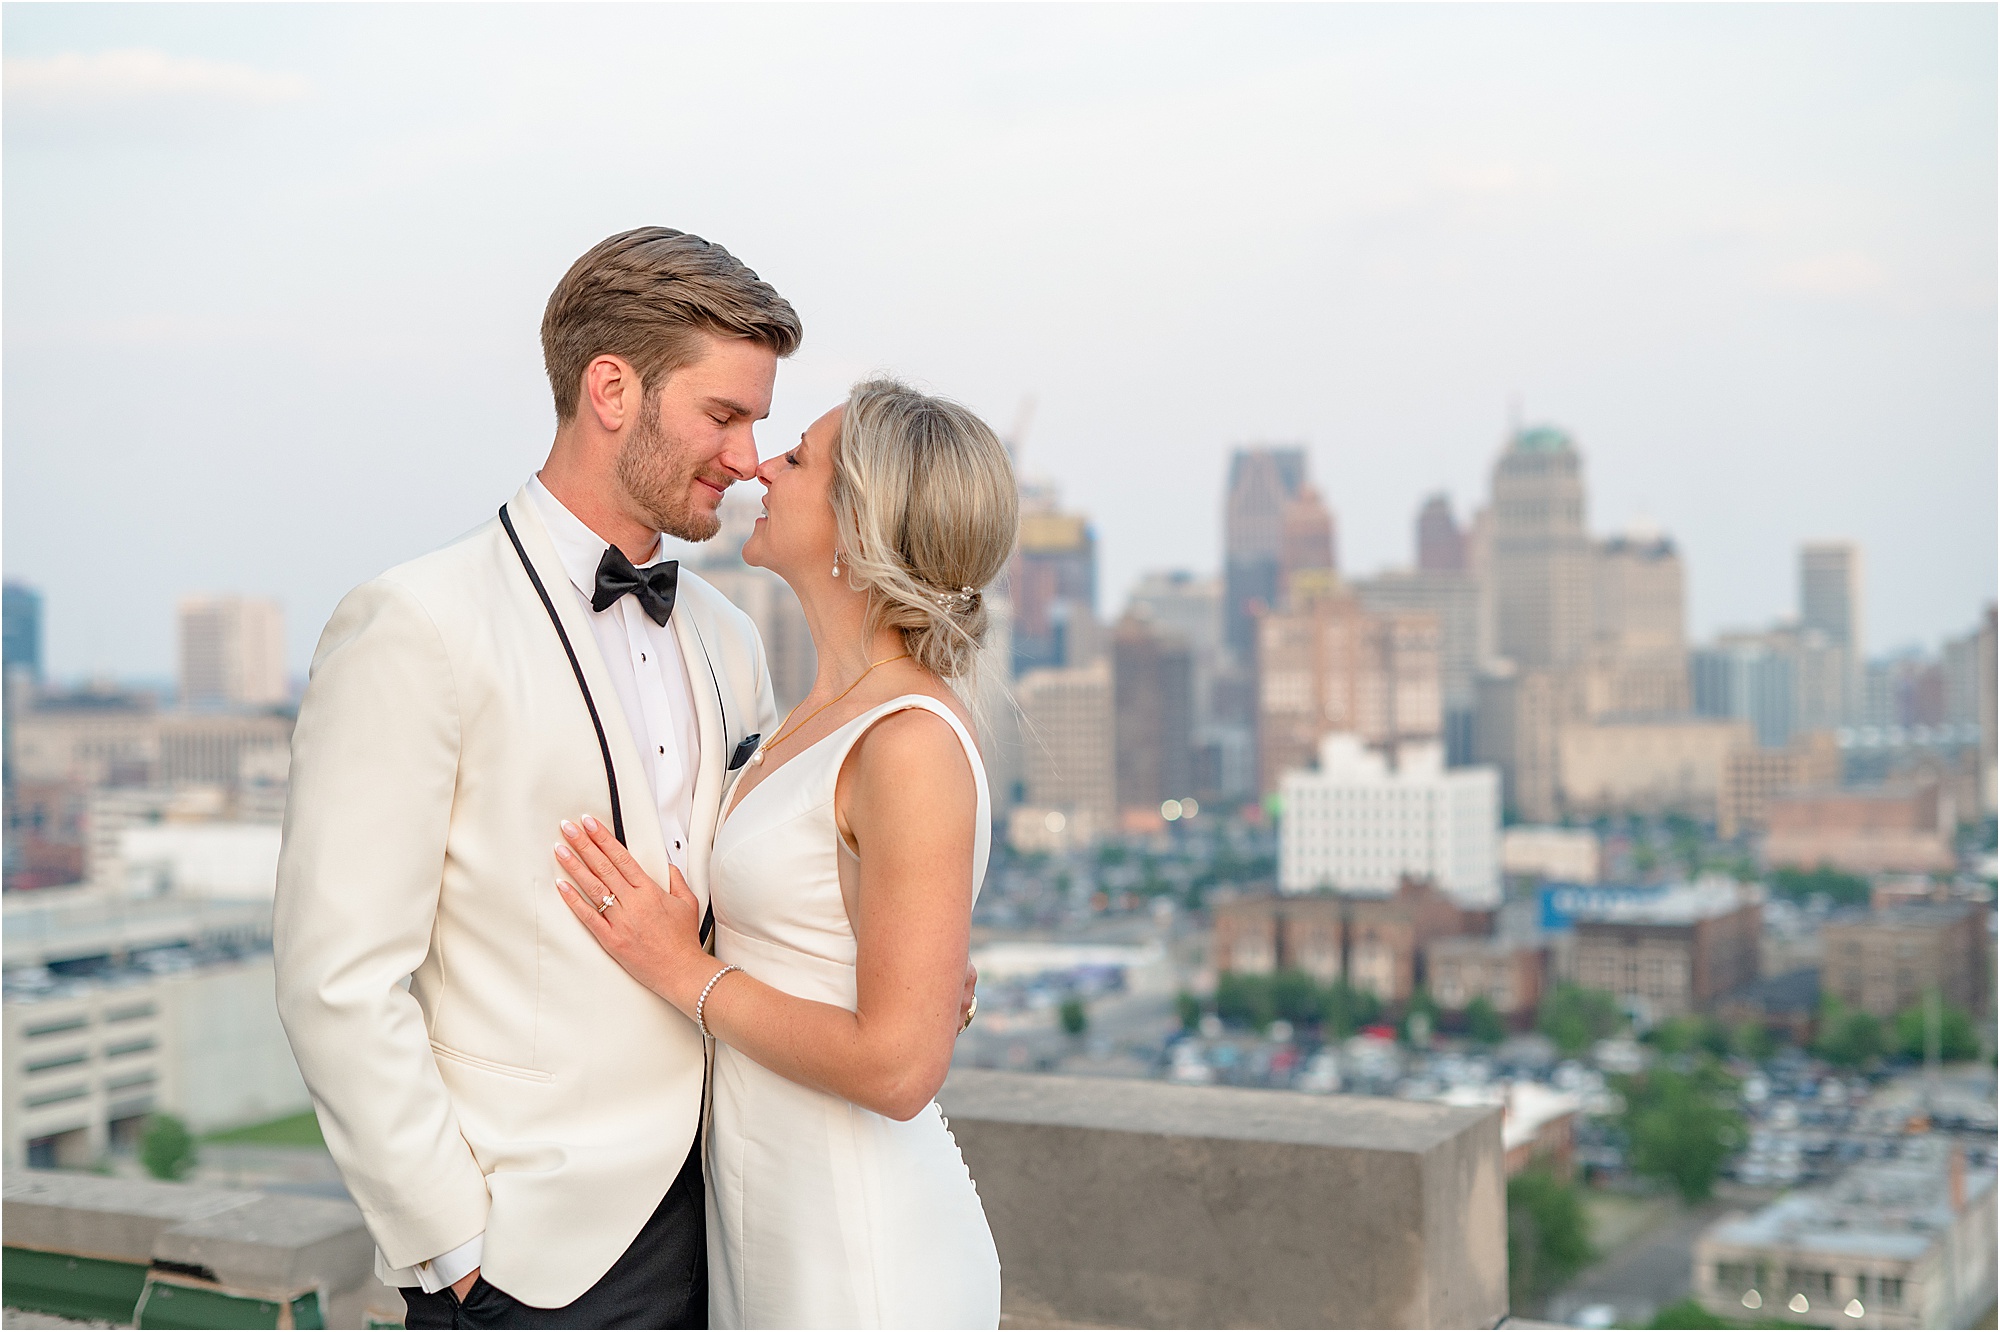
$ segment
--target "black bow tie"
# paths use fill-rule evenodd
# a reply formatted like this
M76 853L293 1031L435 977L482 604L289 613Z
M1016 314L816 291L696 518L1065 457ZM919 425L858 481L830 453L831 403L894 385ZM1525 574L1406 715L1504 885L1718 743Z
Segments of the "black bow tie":
M616 546L608 546L599 562L591 604L594 611L603 612L628 593L634 595L647 615L658 625L665 626L675 604L678 575L678 561L665 561L640 570L635 568Z

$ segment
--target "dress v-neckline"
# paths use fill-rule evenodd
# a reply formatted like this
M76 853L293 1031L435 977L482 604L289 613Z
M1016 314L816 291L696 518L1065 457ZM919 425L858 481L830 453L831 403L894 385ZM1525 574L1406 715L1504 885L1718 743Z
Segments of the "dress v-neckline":
M793 757L778 764L749 790L737 795L732 791L733 801L723 815L717 831L758 791L769 785L779 774L801 760L814 749L832 739L854 723L862 720L878 709L892 703L901 702L910 697L930 697L922 694L905 694L893 698L866 710L801 748Z

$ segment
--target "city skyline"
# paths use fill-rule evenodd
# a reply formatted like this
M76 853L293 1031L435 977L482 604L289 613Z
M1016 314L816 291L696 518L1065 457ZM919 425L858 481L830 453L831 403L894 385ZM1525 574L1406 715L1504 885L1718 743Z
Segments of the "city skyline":
M281 598L294 673L342 591L481 522L542 457L550 420L533 332L548 289L574 255L611 230L661 220L722 240L795 299L808 327L761 442L772 453L862 373L883 366L969 402L1003 430L1036 399L1022 461L1097 525L1105 617L1148 569L1220 570L1226 459L1241 444L1303 445L1351 577L1408 561L1416 507L1442 489L1465 519L1515 414L1571 433L1588 464L1594 534L1650 520L1686 557L1691 638L1792 610L1794 550L1808 540L1852 540L1865 551L1868 652L1962 633L1995 590L1994 13L1979 8L879 9L625 10L626 60L607 78L574 14L533 8L446 11L109 7L7 10L6 569L48 592L51 672L166 675L177 598L206 591ZM636 126L615 180L586 198L567 184L587 130ZM128 572L124 614L101 616L78 546L109 541ZM100 387L80 413L62 390L81 364Z

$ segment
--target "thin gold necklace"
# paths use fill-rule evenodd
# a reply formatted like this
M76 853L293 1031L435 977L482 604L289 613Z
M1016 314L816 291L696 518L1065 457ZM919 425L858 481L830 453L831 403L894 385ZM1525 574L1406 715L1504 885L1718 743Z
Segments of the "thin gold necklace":
M763 743L749 761L750 766L761 766L766 752L796 733L821 713L850 694L877 667L897 660L906 659L910 654L906 652L870 664L848 687L800 721L797 726L788 728L782 724L779 733L770 740ZM791 714L787 714L785 722L790 723Z

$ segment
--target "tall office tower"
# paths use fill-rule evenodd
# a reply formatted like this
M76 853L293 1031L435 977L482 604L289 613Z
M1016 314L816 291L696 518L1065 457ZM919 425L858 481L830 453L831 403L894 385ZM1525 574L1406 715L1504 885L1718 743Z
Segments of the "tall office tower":
M1193 653L1179 633L1154 623L1136 611L1128 613L1115 628L1112 647L1116 802L1120 810L1155 810L1165 801L1194 795L1193 748Z
M1013 608L1013 663L1016 676L1035 669L1084 665L1102 655L1096 616L1096 568L1094 532L1084 515L1062 512L1046 500L1022 510L1019 543L1010 568L1008 594Z
M1285 506L1282 514L1279 559L1280 598L1288 598L1295 578L1305 573L1330 573L1337 569L1334 518L1315 487L1306 482Z
M1845 692L1839 702L1836 723L1854 720L1861 709L1866 645L1863 614L1861 552L1857 545L1845 541L1802 544L1799 559L1799 626L1802 631L1816 631L1843 656L1842 679Z
M1492 509L1489 503L1474 510L1465 528L1465 550L1467 570L1477 589L1478 614L1476 660L1482 670L1499 656L1496 645L1494 594L1492 571Z
M1450 573L1467 571L1466 538L1455 520L1447 493L1439 492L1429 497L1420 509L1416 523L1416 568L1422 572Z
M1685 714L1689 705L1683 564L1671 540L1651 532L1608 539L1594 547L1594 640L1590 708L1594 715L1665 716Z
M1026 757L1025 793L1027 806L1064 813L1069 822L1068 835L1082 842L1112 829L1116 803L1113 691L1110 663L1101 660L1091 665L1073 668L1044 668L1030 671L1017 681L1016 693L1021 711L1022 747Z
M1215 720L1211 707L1211 696L1223 657L1222 638L1222 584L1220 578L1198 576L1186 571L1154 571L1143 576L1128 598L1127 614L1141 616L1157 628L1177 635L1189 649L1191 668L1192 717L1197 749L1212 739L1204 734Z
M1479 590L1471 574L1463 570L1419 569L1415 571L1391 570L1349 584L1363 605L1372 612L1424 612L1435 616L1439 627L1440 682L1447 762L1455 767L1471 762L1479 639Z
M1582 664L1593 635L1592 545L1585 526L1585 496L1581 460L1569 436L1553 427L1536 427L1517 432L1492 470L1491 576L1497 653L1522 669L1568 668Z
M1201 576L1182 570L1148 572L1135 586L1128 600L1128 610L1142 615L1154 625L1178 634L1187 644L1199 667L1204 657L1212 661L1222 651L1221 580L1212 576Z
M1864 651L1860 550L1852 542L1806 543L1800 549L1799 618L1800 628L1821 630L1831 642L1857 655Z
M1980 632L1976 629L1963 636L1944 643L1941 664L1944 682L1945 721L1953 726L1976 727L1978 723L1980 686L1979 676Z
M1301 594L1290 609L1262 618L1258 654L1259 792L1274 792L1285 772L1310 766L1319 752L1320 738L1335 730L1357 734L1364 743L1391 746L1405 740L1439 740L1443 722L1438 619L1431 612L1369 611L1353 593L1329 586L1311 592L1302 582Z
M1843 700L1847 697L1847 654L1820 632L1783 624L1768 631L1719 634L1713 646L1690 654L1691 700L1696 715L1749 721L1759 746L1781 748L1803 733L1832 730L1844 724Z
M1767 749L1784 749L1798 731L1798 662L1789 637L1781 631L1722 633L1713 644L1690 653L1692 709L1698 716L1749 721L1758 744Z
M1225 644L1241 663L1252 661L1256 648L1256 617L1260 610L1278 607L1283 592L1281 558L1286 507L1306 483L1307 462L1303 448L1252 447L1237 450L1232 458L1225 509Z
M179 638L179 692L183 708L256 707L286 702L290 692L286 676L282 610L275 601L227 596L195 596L181 599L178 608Z
M42 623L43 604L40 592L24 583L8 580L0 591L0 658L4 658L4 673L11 679L17 671L25 672L30 680L39 683L43 673Z
M1521 670L1508 660L1491 662L1478 676L1473 751L1475 761L1496 766L1501 772L1505 804L1520 821L1546 824L1560 818L1559 744L1564 726L1585 720L1580 672L1543 669Z

